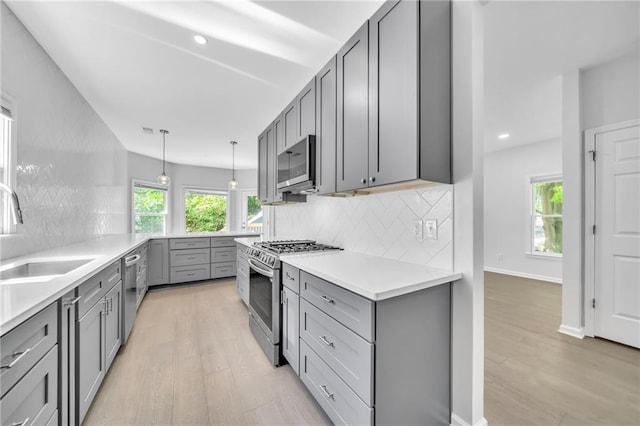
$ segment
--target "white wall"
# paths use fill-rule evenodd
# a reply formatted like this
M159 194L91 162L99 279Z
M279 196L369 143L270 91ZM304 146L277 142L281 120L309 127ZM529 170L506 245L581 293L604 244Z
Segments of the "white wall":
M169 194L170 211L168 229L169 233L184 233L184 187L190 187L212 189L227 191L229 181L232 175L232 169L213 168L166 163L166 172L171 179ZM155 183L157 176L162 172L162 161L157 159L134 153L128 153L128 206L130 210L131 196L131 183L133 179ZM228 201L229 205L229 231L240 231L239 219L241 212L241 190L256 189L257 183L257 170L236 170L236 179L239 183L239 190L230 193ZM131 217L129 216L128 225L131 230Z
M621 122L640 117L640 54L636 53L626 56L586 69L567 72L563 79L563 153L564 205L563 238L565 255L563 261L563 295L561 332L579 337L583 336L584 318L584 162L585 157L583 135L584 130L605 125Z
M275 206L275 239L313 239L320 242L339 246L357 252L449 269L453 269L453 185L434 185L426 188L344 198L337 197L307 196L307 203L279 206ZM413 233L413 222L422 219L438 219L438 240L424 240L418 241Z
M484 194L484 235L485 269L503 273L524 276L557 282L562 282L562 260L557 258L545 258L528 255L527 233L529 228L530 206L529 177L539 175L562 174L562 143L560 138L488 153L485 155Z
M17 228L18 236L0 236L0 258L7 258L81 241L105 234L125 232L127 224L126 203L126 182L127 158L125 149L93 109L6 5L1 3L1 91L16 101L17 161L16 191L20 198L25 223Z

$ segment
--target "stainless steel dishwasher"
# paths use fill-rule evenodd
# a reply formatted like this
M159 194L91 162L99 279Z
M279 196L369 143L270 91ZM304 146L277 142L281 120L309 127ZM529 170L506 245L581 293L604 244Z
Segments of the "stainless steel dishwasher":
M133 251L123 258L123 268L125 272L124 277L123 302L124 300L123 312L124 318L122 322L122 333L123 339L122 343L125 344L131 331L136 316L137 288L137 264L141 257L138 251Z

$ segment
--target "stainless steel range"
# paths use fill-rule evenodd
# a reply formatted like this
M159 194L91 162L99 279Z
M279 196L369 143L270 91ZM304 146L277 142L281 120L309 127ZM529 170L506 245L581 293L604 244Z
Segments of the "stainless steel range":
M281 271L279 255L284 254L303 253L333 250L340 250L340 248L323 244L310 240L289 240L285 241L267 241L255 242L248 252L250 271L249 306L249 321L250 329L271 362L276 366L281 364L282 356L280 345L282 312L281 303Z

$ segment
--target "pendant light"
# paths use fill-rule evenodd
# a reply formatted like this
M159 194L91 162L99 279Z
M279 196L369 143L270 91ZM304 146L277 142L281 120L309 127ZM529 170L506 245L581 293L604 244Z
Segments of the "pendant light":
M238 187L238 182L235 178L235 145L238 143L235 141L230 141L230 145L231 144L233 148L232 167L232 179L229 183L228 186L229 190L236 190Z
M168 130L162 129L158 130L163 134L163 167L162 174L157 177L157 182L162 185L167 186L169 185L171 180L169 176L166 175L165 168L165 163L166 145L165 136L169 133Z

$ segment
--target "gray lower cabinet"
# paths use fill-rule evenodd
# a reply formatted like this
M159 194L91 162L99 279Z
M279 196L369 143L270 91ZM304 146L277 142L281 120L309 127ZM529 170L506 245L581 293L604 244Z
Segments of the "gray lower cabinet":
M162 285L169 283L169 239L155 239L150 241L147 264L148 264L147 273L147 278L148 286Z
M299 341L299 377L335 424L415 424L448 425L450 421L450 343L451 287L449 283L380 301L375 302L300 270ZM284 265L283 274L287 273L289 266Z
M210 247L211 277L212 279L236 276L236 272L237 266L236 262L237 252L237 246L233 237L212 237Z
M65 425L72 426L76 425L75 397L76 393L76 334L75 330L76 312L77 303L79 299L76 295L75 289L65 295L58 301L59 307L59 374L59 390L58 399L59 425Z
M242 301L248 306L249 302L249 275L250 275L247 251L248 251L248 247L238 244L237 249L237 270L236 274L237 286L237 292Z
M76 324L76 388L77 392L76 409L78 424L82 422L102 382L107 371L121 346L122 318L121 306L122 292L122 282L120 281L108 291L104 298L97 302L83 317L79 318Z
M299 309L300 297L294 291L287 287L283 287L282 304L282 349L283 355L287 360L295 372L299 375L299 323Z
M46 424L57 424L58 420L58 304L53 303L12 330L0 337L0 424L5 425Z

